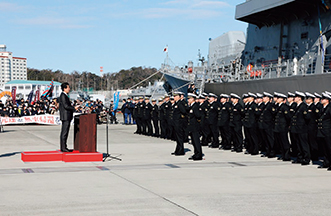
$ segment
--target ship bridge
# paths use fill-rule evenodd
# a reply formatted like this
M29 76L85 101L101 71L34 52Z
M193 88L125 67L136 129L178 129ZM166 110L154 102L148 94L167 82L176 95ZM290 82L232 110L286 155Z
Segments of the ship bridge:
M236 11L235 18L238 20L257 25L259 27L265 26L269 26L283 22L285 22L302 17L309 16L317 13L317 5L322 4L321 1L309 0L248 0L241 4L236 6ZM328 5L330 1L325 1Z

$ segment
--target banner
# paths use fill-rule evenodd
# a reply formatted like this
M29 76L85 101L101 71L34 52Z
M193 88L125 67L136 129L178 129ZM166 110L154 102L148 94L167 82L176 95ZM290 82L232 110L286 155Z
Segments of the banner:
M23 117L0 117L0 125L19 124L27 124L34 123L48 125L61 125L62 123L59 115L54 115L46 114L44 115L25 116ZM74 124L74 120L72 120L71 124ZM78 114L73 114L76 115L80 115Z
M11 94L13 102L15 105L16 103L16 86L14 86L13 85Z
M31 90L29 94L27 99L29 102L31 104L34 90Z
M36 90L34 102L36 102L40 100L40 91L39 86L37 90Z
M114 108L112 109L117 110L119 102L119 98L120 94L119 96L119 91L118 91L114 93Z

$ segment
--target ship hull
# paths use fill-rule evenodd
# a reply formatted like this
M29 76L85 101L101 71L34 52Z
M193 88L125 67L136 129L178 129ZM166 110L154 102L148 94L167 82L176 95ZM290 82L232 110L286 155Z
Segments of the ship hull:
M205 92L212 92L218 95L223 93L227 94L234 93L241 95L248 92L259 93L267 92L271 93L276 92L284 93L298 91L315 93L314 92L320 93L324 91L331 91L331 74L319 74L317 75L293 76L292 77L276 78L272 79L256 80L243 81L224 83L205 83Z
M166 89L167 92L175 91L184 92L186 94L188 89L188 85L190 82L189 80L185 80L180 78L175 77L166 73L163 73L165 78L166 79L168 84L169 84L171 88Z

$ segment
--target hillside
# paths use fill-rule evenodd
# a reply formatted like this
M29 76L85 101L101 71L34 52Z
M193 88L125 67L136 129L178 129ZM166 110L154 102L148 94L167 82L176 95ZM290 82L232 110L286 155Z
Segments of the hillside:
M158 70L155 68L131 67L133 68L125 70L124 69L116 73L109 73L105 74L101 77L93 73L89 72L81 72L75 71L69 74L63 72L59 70L54 71L50 69L39 70L32 68L28 68L27 73L28 80L52 80L60 82L68 82L72 88L72 90L85 89L87 88L95 90L100 90L121 89L126 89L131 87L137 83L145 79L156 72ZM148 82L153 82L160 79L162 75L160 74L161 73L157 74L147 81L141 84L140 86L144 86L148 85Z

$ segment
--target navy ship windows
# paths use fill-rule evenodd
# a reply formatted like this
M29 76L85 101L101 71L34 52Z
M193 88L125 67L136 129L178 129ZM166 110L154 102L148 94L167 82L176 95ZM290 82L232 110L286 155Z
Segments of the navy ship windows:
M301 38L302 40L307 39L308 39L308 32L303 32L305 33L301 33Z

